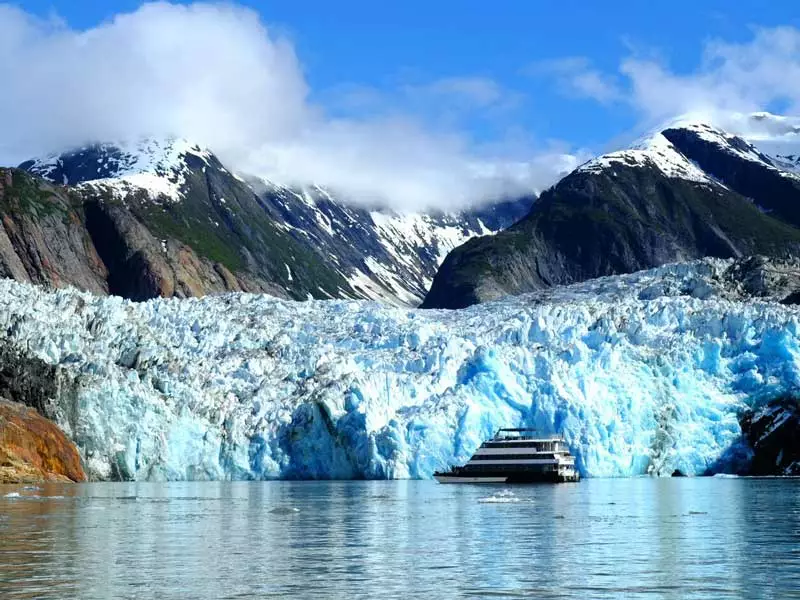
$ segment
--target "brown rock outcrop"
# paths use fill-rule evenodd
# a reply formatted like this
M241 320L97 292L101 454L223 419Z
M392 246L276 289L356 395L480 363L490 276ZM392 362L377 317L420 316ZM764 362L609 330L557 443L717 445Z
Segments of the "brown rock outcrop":
M56 425L43 417L34 410L23 405L0 399L0 483L33 483L49 481L62 482L86 481L86 475L81 465L80 457L74 445Z

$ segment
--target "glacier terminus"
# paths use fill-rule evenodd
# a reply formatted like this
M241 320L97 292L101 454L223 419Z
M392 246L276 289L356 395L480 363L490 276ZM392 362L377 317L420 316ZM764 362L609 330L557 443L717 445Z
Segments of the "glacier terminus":
M766 298L752 298L732 276L734 261L704 259L505 299L455 311L394 308L368 301L284 301L266 295L230 294L199 299L159 299L138 303L65 289L52 291L8 280L0 281L2 347L21 355L21 367L32 360L56 367L58 386L47 410L78 446L91 478L137 480L316 478L430 478L434 471L464 462L499 427L522 426L564 435L582 476L670 475L675 469L689 475L730 470L729 456L744 456L739 415L796 389L800 383L800 310Z

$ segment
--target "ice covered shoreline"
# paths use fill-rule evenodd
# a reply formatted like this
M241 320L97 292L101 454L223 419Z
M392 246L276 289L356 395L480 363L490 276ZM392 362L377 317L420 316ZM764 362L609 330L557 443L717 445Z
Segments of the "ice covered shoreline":
M706 472L740 436L739 412L796 390L800 382L800 308L745 298L722 277L731 262L706 260L602 279L454 311L408 310L359 301L286 302L266 296L239 294L183 300L161 299L138 304L69 290L49 291L7 280L0 282L0 343L59 367L62 379L52 415L79 447L91 478L154 479L371 478L429 478L435 469L464 461L499 426L523 425L564 433L585 476L616 476Z

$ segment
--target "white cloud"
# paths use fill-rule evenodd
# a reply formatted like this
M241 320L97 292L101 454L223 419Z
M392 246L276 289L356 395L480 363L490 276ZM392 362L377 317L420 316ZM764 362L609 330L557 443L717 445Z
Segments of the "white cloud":
M622 94L615 79L593 67L590 60L585 57L563 57L565 58L554 59L537 62L525 69L526 73L534 76L543 75L554 77L561 90L568 95L590 98L605 104L617 101L622 98Z
M0 112L4 120L0 146L0 163L18 162L32 156L97 140L168 135L183 136L210 147L236 168L288 183L315 182L331 186L363 202L383 201L400 208L446 207L479 201L501 193L519 193L548 186L573 159L563 152L533 154L531 147L513 156L482 153L468 134L457 130L434 131L413 115L334 119L311 101L302 67L289 40L273 36L254 11L228 4L190 4L152 3L89 30L75 31L62 23L41 21L9 5L0 5ZM432 90L452 99L454 94L486 108L501 103L503 90L482 78L455 78L432 84Z
M469 107L486 107L505 103L509 96L509 92L501 87L496 81L486 77L467 76L465 77L450 77L440 79L425 85L407 87L407 92L413 95L425 95L433 97L438 97L461 101Z
M567 82L570 92L605 103L614 102L630 106L646 123L656 123L681 115L690 114L720 120L729 119L732 112L745 113L771 109L776 105L786 112L793 113L800 111L800 30L792 27L756 28L751 40L742 44L715 40L707 43L695 69L682 73L674 71L662 61L634 56L621 61L618 75L600 74L585 58L568 58L550 62L550 72L562 83Z

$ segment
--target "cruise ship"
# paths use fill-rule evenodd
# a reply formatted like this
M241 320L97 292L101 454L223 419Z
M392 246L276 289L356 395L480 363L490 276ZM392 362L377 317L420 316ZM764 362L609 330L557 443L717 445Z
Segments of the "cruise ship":
M562 436L536 436L535 430L523 428L499 429L492 440L484 442L465 465L452 468L449 472L434 472L434 478L441 483L522 483L545 482L578 482L581 476L575 468L575 461Z

